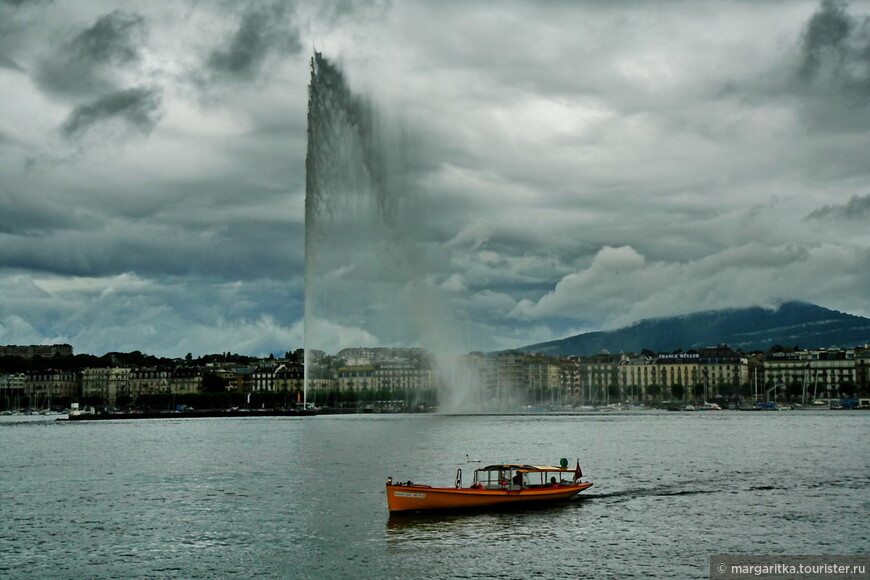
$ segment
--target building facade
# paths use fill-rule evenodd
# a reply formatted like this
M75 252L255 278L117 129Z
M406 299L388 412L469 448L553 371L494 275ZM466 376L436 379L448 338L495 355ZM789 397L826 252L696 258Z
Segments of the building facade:
M179 366L172 370L170 381L170 388L171 392L179 394L189 394L202 392L203 388L203 372L201 368L195 367Z
M867 371L868 351L864 349L848 349L831 348L824 349L771 353L765 357L761 368L763 385L762 390L767 394L772 393L776 395L784 391L794 395L799 391L803 400L828 399L850 396L867 387Z
M101 402L108 407L116 407L118 395L129 391L129 378L131 369L125 368L108 367L106 368L87 368L83 370L81 390L83 398Z
M294 392L301 391L304 386L304 366L300 363L289 362L285 363L261 366L256 369L253 374L252 391L269 392Z
M124 385L119 384L118 393L119 397L124 396L134 400L140 396L145 395L165 394L174 393L173 388L172 373L169 369L153 368L136 368L130 370L128 374L128 379Z
M73 356L73 347L68 344L54 344L52 345L10 345L0 346L0 357L13 357L32 358L37 356L45 358L49 358L57 356Z
M73 370L54 370L50 369L43 371L35 371L27 374L25 391L29 398L32 406L50 406L52 401L63 401L76 399L80 396L81 380L81 373Z

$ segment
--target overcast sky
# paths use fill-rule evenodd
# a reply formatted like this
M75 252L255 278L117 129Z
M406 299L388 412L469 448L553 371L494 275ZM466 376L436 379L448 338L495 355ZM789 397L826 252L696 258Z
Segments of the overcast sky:
M592 1L534 2L404 1L400 2L0 0L0 344L70 343L79 354L137 350L165 357L229 351L256 355L302 347L306 117L309 60L315 48L340 65L353 86L390 114L400 116L425 140L432 172L426 191L439 202L444 257L428 280L443 292L452 316L467 323L463 347L493 351L588 331L620 327L644 318L797 300L870 317L870 1ZM335 349L378 339L367 328L344 328L336 334Z

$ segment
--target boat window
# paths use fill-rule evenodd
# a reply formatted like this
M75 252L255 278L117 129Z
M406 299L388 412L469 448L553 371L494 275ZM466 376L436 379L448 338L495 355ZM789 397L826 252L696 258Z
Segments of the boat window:
M544 477L545 473L543 472L534 472L527 474L527 484L530 486L538 486L543 485L544 481Z
M511 475L510 470L504 469L506 470L480 470L475 472L475 481L486 488L493 489L500 488L504 482L510 482Z
M568 483L564 478L564 473L557 471L544 471L540 472L535 472L527 474L528 481L528 485L533 487L542 486L550 486L556 484L563 484Z
M571 483L569 475L559 471L521 471L517 469L505 468L506 469L483 470L475 471L474 481L489 489L498 489L506 486L510 488L517 488L521 482L523 488L534 487L545 487L555 484L566 484Z

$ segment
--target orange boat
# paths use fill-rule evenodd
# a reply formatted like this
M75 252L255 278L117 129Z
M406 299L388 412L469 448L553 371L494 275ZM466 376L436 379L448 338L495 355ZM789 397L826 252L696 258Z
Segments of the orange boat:
M386 486L388 509L391 514L412 511L480 509L535 505L568 500L594 484L580 481L582 474L578 460L577 469L567 469L567 460L562 459L562 467L533 465L505 464L490 465L475 470L472 484L467 487L462 487L462 470L458 469L454 487L435 487L407 482L394 482L389 477ZM570 473L570 479L564 476Z

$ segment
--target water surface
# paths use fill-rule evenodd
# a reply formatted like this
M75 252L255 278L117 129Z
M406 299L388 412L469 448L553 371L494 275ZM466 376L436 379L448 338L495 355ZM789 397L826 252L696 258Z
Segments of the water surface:
M711 554L867 554L870 499L869 412L738 413L740 412L495 416L387 415L156 420L63 423L0 421L0 546L0 576L7 578L474 578L590 577L601 578L706 578ZM463 468L467 482L477 464L465 462L466 454L487 462L557 463L561 457L581 461L587 479L596 483L581 500L549 508L490 514L388 517L383 487L386 477L450 486L457 468Z

